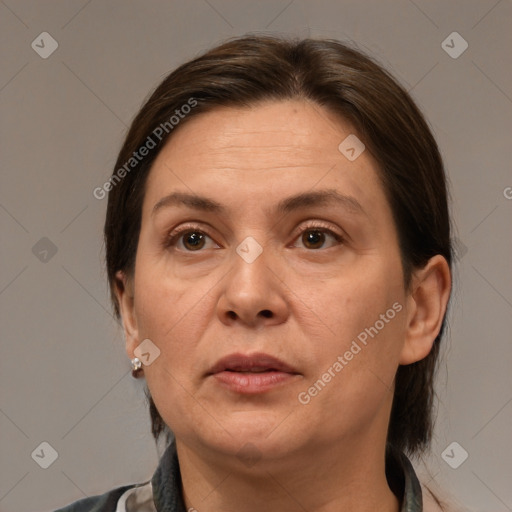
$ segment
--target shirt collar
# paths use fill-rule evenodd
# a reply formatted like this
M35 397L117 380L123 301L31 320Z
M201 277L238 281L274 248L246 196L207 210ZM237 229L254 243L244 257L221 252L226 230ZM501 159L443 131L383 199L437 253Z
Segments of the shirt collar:
M404 488L401 508L399 512L421 512L423 511L421 486L410 460L402 452L389 454L394 457L401 469L404 482Z
M151 480L153 491L153 497L156 507L159 512L186 512L186 508L183 499L181 488L181 478L175 442L173 440L166 449L160 460L158 467Z

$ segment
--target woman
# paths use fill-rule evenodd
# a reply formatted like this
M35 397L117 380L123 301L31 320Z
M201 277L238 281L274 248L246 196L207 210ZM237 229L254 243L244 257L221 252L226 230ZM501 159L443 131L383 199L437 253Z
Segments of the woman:
M289 41L270 37L241 37L230 41L179 67L160 84L133 121L109 183L104 188L109 194L105 233L107 268L115 312L121 318L134 375L146 378L154 438L167 437L168 445L150 482L125 486L65 507L62 511L316 511L441 511L441 506L419 482L408 458L428 448L432 429L433 378L450 294L452 253L444 169L438 148L424 118L406 92L378 65L358 51L332 40Z

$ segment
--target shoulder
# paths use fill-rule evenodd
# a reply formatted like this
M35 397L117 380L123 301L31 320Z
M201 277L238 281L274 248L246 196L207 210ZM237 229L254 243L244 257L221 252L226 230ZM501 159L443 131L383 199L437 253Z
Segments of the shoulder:
M443 512L443 508L441 508L441 504L437 497L432 493L428 487L423 484L421 486L422 491L423 505L423 512Z
M76 501L62 508L56 510L55 512L115 512L117 507L118 502L122 495L128 490L141 484L133 484L116 488L103 494L89 497Z
M423 503L423 512L471 512L468 508L463 506L456 502L456 500L445 491L437 487L433 490L428 486L424 484L421 484Z

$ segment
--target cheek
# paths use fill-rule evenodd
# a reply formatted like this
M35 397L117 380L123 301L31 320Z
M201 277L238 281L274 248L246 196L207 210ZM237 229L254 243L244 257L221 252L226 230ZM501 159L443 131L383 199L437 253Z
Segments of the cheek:
M204 413L198 401L192 399L193 391L190 380L197 353L197 341L208 317L203 310L206 304L205 289L200 290L192 283L172 277L162 277L157 265L153 265L141 259L138 273L135 278L135 310L140 340L148 338L159 348L160 355L152 364L144 368L145 379L152 397L166 424L175 432L183 437L196 429L201 430ZM185 428L179 429L183 423Z
M140 340L148 338L159 348L168 368L179 368L183 360L187 359L194 347L194 340L198 339L198 334L207 320L207 316L200 313L207 299L205 292L208 288L192 282L167 276L159 270L158 265L153 265L141 259L135 278L135 312Z
M390 405L394 388L394 378L404 337L405 316L404 299L399 287L392 291L387 286L379 287L374 279L371 286L361 283L352 289L349 297L339 294L339 302L343 307L338 310L337 321L331 329L335 334L331 334L315 364L301 388L302 398L310 400L309 411L321 417L325 429L335 437L341 432L357 431L372 422L386 404Z
M322 348L316 352L317 356L314 371L308 375L308 382L313 383L321 377L322 373L329 370L337 376L334 380L339 384L333 387L332 400L339 400L342 394L347 400L358 401L363 398L373 396L377 399L388 392L392 385L405 335L405 297L401 277L401 267L385 268L374 265L362 276L356 275L339 280L336 286L327 293L328 298L323 305L323 318L329 319L329 337L323 340Z
M343 333L343 339L353 338L378 322L379 331L389 331L390 324L396 324L395 319L399 316L396 310L402 306L405 299L400 269L371 262L364 268L358 269L340 279L336 285L327 292L322 311L325 318L331 319L332 330L337 333ZM383 321L386 329L381 329ZM393 309L395 303L400 304ZM384 320L379 318L384 314Z

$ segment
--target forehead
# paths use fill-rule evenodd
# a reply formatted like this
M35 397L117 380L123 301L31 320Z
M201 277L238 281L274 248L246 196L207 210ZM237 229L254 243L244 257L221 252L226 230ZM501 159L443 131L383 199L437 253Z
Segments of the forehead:
M316 188L333 188L369 203L381 202L384 196L378 178L378 166L367 150L352 162L339 151L339 144L355 132L351 125L323 107L305 101L291 100L258 104L249 108L219 108L196 116L178 128L161 151L154 163L148 178L144 208L145 213L164 195L176 189L196 193L212 192L227 200L237 200L241 203L258 205L277 194L293 193Z
M274 159L290 161L290 151L293 151L296 161L307 161L317 160L321 153L325 159L339 156L338 149L340 135L353 133L350 125L327 110L310 102L290 100L277 102L266 102L243 108L219 108L199 115L188 122L176 132L162 151L161 157L169 156L171 152L177 157L183 152L194 161L199 160L207 153L209 158L218 156L223 160L244 158L244 162L237 161L237 167L241 164L248 169L259 163L247 158L247 149L252 149L252 154L261 159L267 152Z

